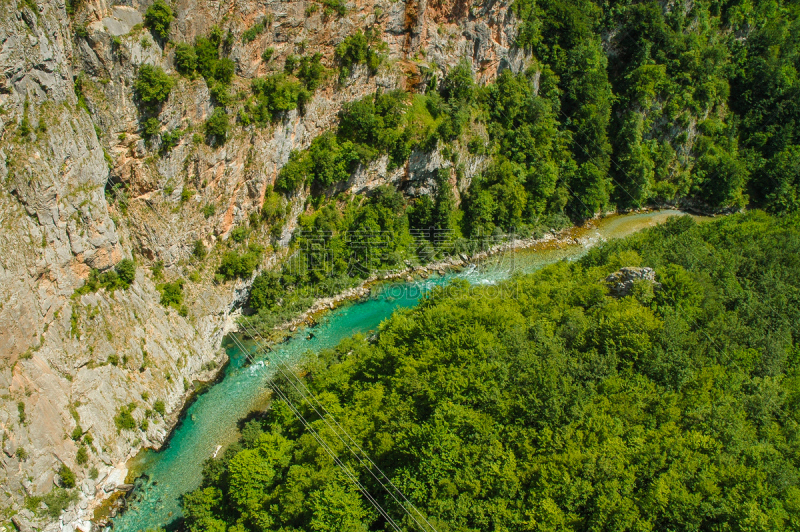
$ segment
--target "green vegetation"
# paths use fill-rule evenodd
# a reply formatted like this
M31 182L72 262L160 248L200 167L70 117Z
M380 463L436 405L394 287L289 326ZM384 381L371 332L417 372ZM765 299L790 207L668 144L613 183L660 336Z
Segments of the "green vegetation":
M365 34L359 30L355 33L347 37L337 46L335 51L336 57L341 66L340 78L345 80L350 74L354 66L360 64L366 64L370 70L371 73L375 73L380 65L385 59L385 53L388 48L385 42L381 41L378 36L370 31Z
M183 304L184 295L183 290L185 282L183 279L178 279L172 282L162 283L155 286L161 295L160 304L166 307L171 307L178 311L179 315L184 316L188 315L188 307Z
M17 404L18 416L20 424L25 424L27 418L25 408L25 403L21 401L20 400Z
M322 5L324 6L323 13L327 18L335 13L338 17L342 17L347 13L346 4L343 0L321 0Z
M253 81L251 87L254 97L253 101L249 102L246 112L249 120L263 126L268 124L280 114L302 107L310 99L311 95L300 81L283 73L278 73L264 78L260 78Z
M207 249L204 244L203 241L198 239L194 242L192 250L192 254L198 261L202 261L206 258L208 253Z
M193 77L197 72L204 77L210 89L217 83L224 85L229 85L235 72L235 63L227 57L220 57L220 50L223 45L223 36L222 31L218 26L214 26L208 37L197 37L194 46L184 43L176 44L175 56L176 68L182 74L188 77Z
M188 77L194 76L197 66L198 57L194 46L186 43L178 43L175 48L175 63L177 71L181 74Z
M163 401L159 399L154 402L153 406L153 410L160 415L163 416L165 415L165 405Z
M290 55L287 59L283 73L277 73L267 77L254 80L251 85L253 96L244 107L240 113L240 119L246 124L255 123L261 126L265 126L286 112L297 109L303 112L304 106L311 98L314 92L326 76L328 71L321 62L321 53L310 56L299 57ZM273 49L267 49L264 53L263 59L267 62L272 58Z
M144 108L154 112L158 110L162 103L166 101L174 85L173 79L166 74L161 67L145 64L139 68L138 76L134 83L134 92L137 98Z
M207 219L215 214L216 210L215 206L212 204L205 204L201 210L202 213L206 219Z
M216 107L206 122L204 127L206 135L220 144L224 143L226 141L228 132L230 128L230 124L228 115L222 107Z
M396 313L371 341L358 336L314 357L298 370L311 390L372 459L439 530L741 530L744 522L756 530L793 529L800 526L798 437L800 306L799 298L800 218L772 218L759 211L697 226L689 217L674 218L665 225L595 249L577 263L562 262L494 287L471 288L462 282L435 291L416 308ZM241 442L232 446L219 458L206 461L202 485L183 499L188 530L383 530L389 527L350 484L284 402L275 401L264 419L248 423ZM329 429L288 384L278 384L384 508L404 527L414 527L362 466L333 439ZM625 298L610 297L604 278L622 266L653 266L660 286L643 281ZM346 529L326 522L336 516Z
M176 44L175 55L175 65L179 73L193 79L198 73L204 77L210 92L215 108L204 125L204 130L208 141L213 144L220 145L225 143L230 127L230 122L225 107L230 104L231 100L229 89L234 76L236 66L233 60L227 57L221 57L220 50L230 50L232 36L229 32L223 41L223 32L218 26L214 26L208 37L197 37L194 46L184 43Z
M242 37L242 42L246 44L251 42L255 40L258 36L267 30L272 23L273 19L271 14L266 17L262 18L260 21L250 28L243 32Z
M85 465L88 461L89 457L87 447L82 445L80 446L76 455L76 463L79 465Z
M280 271L263 271L255 278L248 305L256 314L241 319L244 325L266 335L273 326L294 316L308 307L315 297L333 295L353 286L377 271L405 268L406 263L426 263L446 253L468 250L469 243L458 235L451 190L443 185L432 200L426 196L410 206L400 192L389 186L376 189L368 199L354 198L344 203L330 202L299 216L298 227L292 242L293 256L283 264ZM272 231L279 234L285 210L278 194L268 190L261 217L273 224ZM445 231L455 230L437 237L436 231Z
M159 152L162 156L166 154L179 144L180 140L183 136L185 132L177 128L165 133L161 137L161 144L159 148Z
M23 106L23 114L18 127L17 132L20 138L24 140L29 140L29 137L33 129L30 124L29 113L29 100L27 96L26 97Z
M103 289L109 292L113 292L118 289L124 290L130 287L135 279L135 275L136 267L134 261L130 259L123 259L117 264L115 268L102 273L95 269L91 270L89 277L84 285L74 292L73 297L77 297L83 295Z
M114 422L119 432L120 430L128 430L130 431L135 430L137 425L132 413L135 410L136 404L121 406L117 414L114 418Z
M57 519L63 511L78 500L79 496L77 492L68 490L61 487L55 487L48 493L43 496L25 497L25 508L40 516L43 513L52 519ZM43 512L39 505L43 502L48 508Z
M384 93L380 92L357 101L345 104L340 114L340 121L335 134L330 132L315 138L309 149L292 153L289 162L280 170L275 189L283 191L293 191L305 184L325 186L348 179L357 162L368 163L383 154L389 154L391 167L403 164L414 148L435 145L438 122L431 114L426 105L426 97L418 95L411 97L402 91L397 90Z
M245 252L242 254L236 251L231 251L227 252L223 255L221 263L217 271L224 281L232 280L238 278L243 279L251 276L261 261L263 256L263 248L256 244L250 244Z
M523 22L517 43L535 58L527 72L503 71L495 82L481 88L473 82L471 64L464 62L447 70L443 79L422 68L417 85L425 94L392 96L404 105L386 105L391 98L381 94L355 102L343 110L335 135L318 139L307 152L295 154L280 176L277 189L286 192L311 184L318 195L332 182L344 180L353 167L349 140L363 163L388 152L391 166L404 164L413 150L429 151L438 146L459 174L459 147L490 161L463 197L459 230L472 237L505 231L529 232L565 219L579 220L608 209L685 201L710 211L732 210L748 204L777 212L792 212L800 206L798 159L798 94L797 31L798 13L785 2L766 3L695 4L685 10L653 3L597 4L589 0L567 2L518 0L513 8ZM374 44L373 34L356 32L337 46L336 57L345 78L354 65L379 61L381 43ZM296 60L287 61L288 71L294 72ZM286 108L297 105L295 97Z
M57 473L59 478L59 483L62 488L70 489L75 487L76 482L76 478L75 474L66 464L62 463Z
M170 24L174 17L172 10L163 0L155 0L155 2L148 7L144 17L144 25L156 35L162 39L168 38Z

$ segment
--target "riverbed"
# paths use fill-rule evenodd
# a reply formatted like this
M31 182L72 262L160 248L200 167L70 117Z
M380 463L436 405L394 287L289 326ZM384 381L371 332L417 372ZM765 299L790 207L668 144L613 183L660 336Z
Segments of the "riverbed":
M239 438L237 422L252 412L266 407L270 399L267 386L275 370L262 355L256 353L256 346L251 342L245 342L245 353L232 342L225 343L230 360L222 379L203 394L189 407L175 428L167 447L159 451L145 451L135 458L130 465L131 469L142 473L135 490L128 500L128 510L113 520L115 531L129 532L164 527L180 516L180 496L200 485L203 462ZM300 327L289 340L273 347L272 356L294 364L323 350L334 347L342 340L355 334L372 332L397 309L412 307L426 291L457 278L466 280L473 284L492 284L507 278L516 272L529 273L563 259L574 260L585 254L589 248L605 240L623 237L666 220L670 216L684 214L678 211L664 210L644 213L617 215L593 221L593 227L573 229L567 240L521 251L500 253L463 270L413 281L380 285L364 300L346 304L320 317L319 322L313 329ZM256 360L251 364L247 364L248 354Z

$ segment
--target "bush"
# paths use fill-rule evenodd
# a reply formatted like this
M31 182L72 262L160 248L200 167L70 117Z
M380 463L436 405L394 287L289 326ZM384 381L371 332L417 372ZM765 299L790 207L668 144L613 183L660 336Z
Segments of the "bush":
M231 99L228 86L222 83L217 82L210 86L210 93L212 101L215 106L224 107L230 103Z
M174 85L173 79L164 72L160 67L147 64L141 66L136 80L134 83L134 91L136 96L143 105L147 107L156 107L166 101Z
M196 64L197 71L206 79L212 78L215 69L216 63L219 58L219 41L215 42L205 37L198 37L195 44Z
M160 304L166 307L172 307L178 310L180 310L183 300L183 293L184 279L179 279L173 282L158 284L157 288L161 294Z
M310 95L301 82L288 78L283 72L264 78L260 78L253 81L251 88L256 97L256 104L252 111L255 121L262 125L267 125L277 114L300 108L310 99Z
M270 309L274 307L278 300L283 295L284 290L280 283L280 277L278 273L271 271L264 271L257 276L253 282L247 305L255 310L266 309Z
M161 128L161 124L159 119L155 117L150 117L145 120L142 124L142 135L145 139L149 141L153 137L159 134Z
M186 43L180 43L176 45L175 54L175 60L176 70L183 75L191 77L197 68L197 63L198 59L194 47Z
M321 0L324 7L324 13L327 17L335 12L340 18L346 14L346 6L344 0Z
M163 416L165 415L165 403L161 400L159 399L154 402L153 406L153 410L160 415Z
M200 239L194 241L192 253L195 258L201 261L205 259L207 255L207 250L202 240L198 240Z
M224 280L231 280L237 278L247 278L251 276L260 262L263 254L263 250L259 245L251 244L247 252L241 255L235 251L228 252L223 256L221 264L218 269L218 273L222 276Z
M118 414L114 417L114 421L116 426L118 430L134 430L136 427L136 422L132 414L133 409L128 406L120 407Z
M262 219L270 223L272 223L284 217L285 209L284 202L280 194L274 191L272 186L268 184L265 194L262 210Z
M172 10L163 0L156 0L147 10L144 17L144 25L161 38L166 39L169 33L170 24L174 17Z
M272 58L274 54L274 48L270 47L266 49L265 49L261 56L263 62L265 63L269 63Z
M226 141L227 135L230 125L228 114L222 108L218 107L214 109L214 111L205 124L205 129L206 135L220 143L224 143Z
M284 72L287 74L293 74L297 68L300 62L300 56L293 54L291 54L286 57L284 67Z
M303 82L307 90L313 93L319 85L325 74L326 69L321 62L322 54L316 53L311 57L305 56L300 61L297 77Z
M89 457L87 448L84 446L80 446L76 455L76 463L79 465L85 465L88 461Z
M370 46L370 38L359 30L354 34L347 37L336 47L335 52L336 57L342 68L340 75L342 78L349 76L353 67L358 64L367 64L371 72L375 73L385 57L384 54L386 48L386 44L380 40L375 46Z
M76 441L80 440L83 435L83 431L79 424L73 430L71 434L71 440Z
M113 292L118 289L126 289L130 287L135 278L135 263L129 259L123 259L114 269L101 273L95 269L91 271L89 277L84 285L75 291L74 295L78 296L94 292L102 288L110 292Z
M231 231L231 239L235 242L239 243L243 243L246 239L250 231L244 226L239 226Z
M161 145L158 151L163 155L167 153L177 146L184 133L182 130L176 128L169 132L165 132L165 133L161 135Z
M247 30L242 34L242 42L247 44L255 40L259 34L263 33L267 28L264 20L262 20Z
M201 211L205 218L207 219L214 215L216 210L214 205L209 203L206 203L201 210Z
M53 519L57 519L64 510L71 504L78 501L78 493L69 491L66 489L60 487L56 487L50 492L42 497L41 500L47 507L47 515ZM74 473L73 475L73 482L74 480Z
M124 259L117 264L116 269L120 281L125 288L129 287L134 282L136 267L134 261L130 259Z
M25 403L21 401L17 402L17 406L19 421L23 425L26 421Z
M59 477L59 482L60 486L67 489L74 488L76 483L76 478L75 474L66 464L62 463L57 473Z
M235 71L235 62L228 58L222 58L217 61L214 67L214 79L228 86L231 82Z

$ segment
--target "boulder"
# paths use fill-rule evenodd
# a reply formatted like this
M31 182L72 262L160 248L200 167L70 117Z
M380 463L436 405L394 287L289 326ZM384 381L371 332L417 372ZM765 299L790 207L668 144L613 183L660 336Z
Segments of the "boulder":
M624 297L629 295L636 281L644 281L655 283L655 272L652 268L646 267L624 267L606 277L605 281L609 286L611 295L615 297Z

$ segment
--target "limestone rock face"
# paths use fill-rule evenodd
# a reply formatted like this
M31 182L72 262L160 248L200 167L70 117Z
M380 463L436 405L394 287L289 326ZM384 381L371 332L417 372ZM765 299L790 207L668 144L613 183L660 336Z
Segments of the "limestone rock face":
M508 1L469 5L459 0L351 0L343 18L308 9L314 2L178 0L171 3L176 15L167 40L158 39L141 26L148 2L82 2L71 15L61 0L11 0L0 3L0 385L0 428L3 432L0 507L21 508L24 496L50 491L62 462L78 473L79 501L62 516L63 526L84 529L98 500L108 495L103 488L142 447L158 447L165 439L196 380L210 379L225 360L221 339L235 327L232 311L247 295L248 282L215 284L212 267L203 268L191 260L196 241L212 249L262 205L267 190L293 150L306 148L315 137L334 126L341 106L378 90L416 89L424 71L442 74L463 59L472 65L479 82L491 81L503 68L524 69L528 58L512 45L517 31ZM214 107L206 81L177 76L174 66L174 44L206 36L216 23L232 34L228 56L236 62L236 75L230 93L248 95L251 79L281 70L287 55L321 53L326 67L335 68L334 47L355 30L373 27L388 46L388 59L376 74L361 66L341 81L334 73L318 88L302 115L293 110L268 127L234 125L225 145L210 145L196 140ZM457 200L486 161L481 157L458 153L463 170L458 175L450 158L435 149L431 153L415 152L405 167L389 169L387 157L359 169L333 192L363 194L390 182L412 197L434 192L440 168L448 172ZM159 114L161 133L146 142L142 134L142 116L132 90L140 65L159 65L177 82ZM131 256L138 264L135 281L129 289L76 294L93 270L106 271ZM307 191L299 191L287 206L288 219L264 265L277 262L305 205ZM188 276L197 276L186 284L184 310L162 307L158 283ZM26 510L17 514L16 526L58 530L58 524ZM244 44L241 34L260 20L270 21L254 41ZM173 149L162 149L163 134L179 128L185 132ZM119 413L129 406L136 428L125 428ZM88 464L76 462L81 440L88 451ZM260 56L267 47L275 48L274 59L266 65ZM165 415L151 414L156 401L164 401ZM154 264L163 264L163 277L150 272Z

